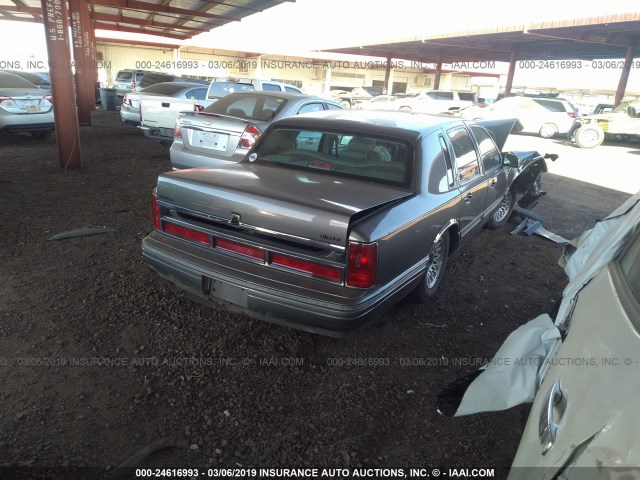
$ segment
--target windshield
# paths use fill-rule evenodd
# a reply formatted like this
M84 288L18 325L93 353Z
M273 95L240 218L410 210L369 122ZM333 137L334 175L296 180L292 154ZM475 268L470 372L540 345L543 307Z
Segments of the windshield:
M620 112L625 112L629 104L629 102L623 102L614 109L613 108L613 112L617 113Z
M124 82L131 81L133 77L133 73L130 71L119 71L117 75L115 80L118 82Z
M167 96L171 96L180 91L186 88L184 85L170 82L165 82L163 83L157 83L150 86L144 89L144 93L152 93L161 94Z
M271 131L259 144L253 154L248 157L249 161L253 161L290 168L319 171L336 176L354 178L406 187L410 186L413 161L413 150L410 144L404 141L394 141L345 131L337 132L329 132L317 130L306 130L286 128L280 128Z

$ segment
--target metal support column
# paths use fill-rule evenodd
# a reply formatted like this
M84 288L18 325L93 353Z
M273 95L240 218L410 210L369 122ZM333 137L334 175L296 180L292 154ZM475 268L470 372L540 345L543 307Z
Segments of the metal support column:
M387 95L392 95L392 86L390 85L391 71L391 58L387 56L386 61L385 71L384 88Z
M618 106L621 102L624 97L625 92L634 56L635 47L629 46L626 50L625 58L618 85L615 95L614 104L614 108Z
M513 83L515 72L517 57L517 51L513 50L510 55L510 62L507 76L507 80L504 93L505 97L510 95Z
M82 164L80 146L79 130L75 100L68 29L69 29L69 20L66 2L58 0L41 0L45 33L50 69L50 78L54 108L54 115L59 161L62 168L81 168Z
M73 45L78 113L79 124L85 126L91 126L91 110L90 89L96 90L92 87L93 80L93 76L91 72L91 59L89 43L89 35L85 21L88 17L88 7L85 0L69 0L69 5Z
M436 67L434 82L433 89L435 90L439 90L441 77L442 69L442 65L443 61L441 56L438 56L438 59Z

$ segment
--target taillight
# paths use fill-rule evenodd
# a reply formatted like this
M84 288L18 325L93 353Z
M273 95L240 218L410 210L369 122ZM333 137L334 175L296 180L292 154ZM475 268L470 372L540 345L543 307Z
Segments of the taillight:
M368 288L374 285L376 281L377 265L377 243L366 244L350 242L349 246L348 261L347 286L358 288Z
M164 232L192 241L202 244L206 245L210 245L210 239L209 235L186 227L181 226L168 222L164 222Z
M174 133L174 137L177 138L182 138L181 124L179 120L177 120L175 124Z
M45 99L52 104L53 104L53 100L52 96L45 96L44 99Z
M154 225L157 230L161 230L160 209L159 205L157 203L157 196L156 194L152 194L152 201L153 211Z
M255 143L258 139L261 134L261 131L253 125L248 125L245 129L239 141L238 148L251 148Z
M202 112L204 110L204 106L198 104L194 104L194 111L197 112Z
M220 238L215 238L215 248L224 250L238 254L258 260L264 261L264 250L260 248L255 247L224 239Z
M136 89L137 85L135 81L132 81L132 90L135 91L136 91Z
M577 114L576 116L576 113L572 112L567 112L568 116L571 118L576 118Z
M279 254L271 254L271 264L292 269L309 274L313 277L335 282L339 282L341 279L341 271L340 269L302 260Z
M14 100L10 97L0 97L0 104L4 103L6 104L2 106L8 108L13 108L17 107Z

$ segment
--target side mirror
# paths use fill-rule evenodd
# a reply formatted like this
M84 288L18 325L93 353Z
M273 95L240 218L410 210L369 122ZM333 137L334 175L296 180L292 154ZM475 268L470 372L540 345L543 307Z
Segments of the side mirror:
M504 153L502 162L503 166L512 167L517 168L519 165L519 159L517 155L513 153L509 152L505 153Z

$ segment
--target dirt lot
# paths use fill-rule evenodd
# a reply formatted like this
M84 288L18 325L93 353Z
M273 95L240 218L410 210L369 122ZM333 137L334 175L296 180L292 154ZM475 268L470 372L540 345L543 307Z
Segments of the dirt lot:
M503 412L450 419L436 414L435 395L450 381L479 367L478 359L489 359L512 329L554 306L566 280L556 262L562 247L541 238L509 235L509 229L481 232L462 254L452 259L438 298L426 306L405 301L391 310L384 324L367 328L346 339L330 339L267 324L203 307L174 296L172 288L141 262L140 241L152 228L150 196L157 175L169 168L168 150L143 138L135 128L121 124L116 113L95 112L93 127L81 130L85 169L65 172L59 169L54 138L43 142L27 137L0 136L0 203L4 209L0 218L0 466L28 466L23 475L40 472L39 467L65 467L60 472L87 473L74 467L95 467L90 476L97 479L146 447L167 446L138 465L188 466L252 466L293 468L388 467L495 468L499 479L506 475L530 409L526 405ZM543 184L548 193L536 209L551 230L572 239L622 202L629 195L547 173ZM115 233L61 241L47 241L50 235L88 225L104 225L118 228Z

